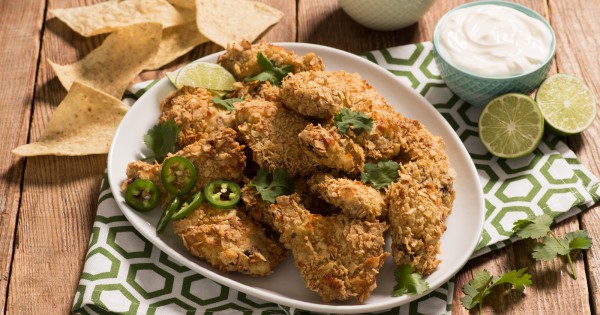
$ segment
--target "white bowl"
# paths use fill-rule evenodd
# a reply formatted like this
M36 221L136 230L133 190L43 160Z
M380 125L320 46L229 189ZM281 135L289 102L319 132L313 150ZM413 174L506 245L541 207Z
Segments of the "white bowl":
M417 22L429 9L435 0L379 0L375 1L357 0L339 0L338 3L347 14L353 19L362 25L369 28L377 30L386 31L401 29Z

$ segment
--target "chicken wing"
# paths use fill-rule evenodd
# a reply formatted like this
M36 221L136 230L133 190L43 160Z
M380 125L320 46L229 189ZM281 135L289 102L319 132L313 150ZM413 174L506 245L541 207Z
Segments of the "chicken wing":
M385 223L364 221L349 218L343 215L334 215L326 217L315 214L310 214L299 202L299 197L295 194L290 196L281 196L276 199L276 204L271 205L271 210L274 215L274 227L280 234L280 240L287 249L291 250L296 265L308 288L318 294L326 302L336 300L343 301L353 299L363 302L376 286L376 276L388 254L383 250L384 242L383 234L387 227Z
M238 129L242 139L252 150L253 160L262 167L268 168L271 173L278 168L285 168L290 176L312 174L317 168L317 164L308 156L304 155L298 135L309 123L306 119L294 112L283 107L280 103L258 100L250 100L242 103L235 112Z
M364 167L365 159L364 150L350 138L344 135L340 134L335 126L330 126L328 129L320 125L314 125L310 124L298 134L298 138L302 144L302 148L305 155L309 157L317 163L328 167L350 173L361 173Z
M263 71L257 61L257 54L260 52L267 58L271 60L276 66L293 65L293 72L298 72L310 70L324 70L322 59L313 53L309 53L304 56L300 56L291 51L284 48L265 43L261 43L252 45L246 40L230 45L227 49L225 53L218 57L218 63L234 75L238 81L244 81L245 78L259 73Z
M212 103L212 94L207 90L203 88L195 88L187 86L170 93L160 104L161 112L160 121L165 122L171 118L178 126L180 130L177 143L182 148L197 141L208 134L222 129L234 127L234 116L228 111Z
M182 219L173 221L174 232L180 236L185 247L194 255L206 261L221 271L231 272L235 271L254 276L262 276L270 274L273 270L286 256L286 250L273 238L266 235L262 227L255 223L241 211L235 208L226 210L214 208L203 202L199 207Z
M385 214L386 206L383 196L375 189L359 181L353 180L346 178L336 178L330 174L318 174L311 177L308 182L311 191L316 194L329 203L340 208L342 213L352 218L363 219L369 221L375 221Z

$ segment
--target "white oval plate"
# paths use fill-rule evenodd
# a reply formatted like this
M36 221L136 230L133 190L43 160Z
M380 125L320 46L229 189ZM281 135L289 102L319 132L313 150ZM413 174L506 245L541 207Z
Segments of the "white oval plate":
M212 280L255 297L290 307L312 311L347 314L378 311L395 307L421 297L443 284L464 265L472 253L479 239L483 224L484 212L483 196L476 170L462 142L440 113L420 95L402 83L388 71L371 62L350 53L328 47L302 43L279 43L277 44L302 55L312 51L322 58L328 71L343 70L358 73L381 93L404 116L420 120L432 133L443 137L451 165L458 174L454 184L456 194L452 214L446 219L447 229L442 238L441 253L439 257L442 261L437 270L426 279L432 289L420 295L392 297L391 293L395 282L393 274L394 266L390 256L386 261L377 279L377 287L363 304L352 302L324 303L317 294L307 289L294 264L291 255L275 269L274 273L266 277L251 277L236 273L223 273L188 253L178 236L174 235L170 226L160 235L156 236L155 227L161 212L140 213L127 206L120 190L121 182L126 179L125 172L128 163L140 158L139 153L146 151L142 136L159 120L159 101L175 89L165 77L141 97L126 114L117 130L108 155L108 176L111 189L117 203L124 214L135 228L151 242L175 260ZM204 61L215 62L220 52L199 59Z

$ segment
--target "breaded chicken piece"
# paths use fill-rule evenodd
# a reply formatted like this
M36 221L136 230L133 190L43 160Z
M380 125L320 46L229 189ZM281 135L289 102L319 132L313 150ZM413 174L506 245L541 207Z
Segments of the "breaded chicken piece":
M350 173L359 173L363 171L365 160L364 150L351 139L349 137L340 134L335 126L330 126L326 128L320 125L314 125L310 124L298 134L304 153L320 165Z
M180 236L185 247L194 255L206 261L221 271L232 272L238 272L254 276L262 276L270 274L273 270L286 256L286 251L276 240L267 236L261 226L255 223L242 211L236 208L225 210L212 208L208 203L202 203L199 207L182 219L173 221L174 232Z
M360 145L364 150L367 161L389 160L397 156L400 151L405 140L401 124L404 120L404 117L390 106L386 104L373 105L372 111L368 114L373 121L373 129L369 132L363 132L357 135L349 132L350 136L354 136L354 142Z
M358 74L351 74L344 71L331 72L323 71L307 71L289 75L283 80L280 93L281 99L285 106L297 112L306 116L322 119L330 119L344 107L349 108L354 111L370 112L374 103L378 103L384 100L366 81L362 80Z
M382 195L375 189L359 181L353 180L346 178L337 178L330 174L318 174L311 177L308 182L311 191L319 196L330 204L341 208L342 213L351 218L363 219L369 221L375 221L385 213L386 207L385 201Z
M455 193L452 186L455 175L454 171L450 168L442 139L431 135L419 121L408 119L402 121L403 137L407 140L403 144L399 178L389 188L387 194L387 201L389 205L389 212L390 232L392 240L392 253L396 264L412 264L416 271L424 275L430 274L436 269L440 262L436 257L440 250L440 239L446 228L444 221L451 211Z
M234 83L235 90L227 97L232 98L241 98L245 100L257 99L275 102L280 102L280 91L279 87L272 85L269 81L264 82L258 81L250 81L248 82L238 82Z
M208 184L211 180L221 179L230 180L236 182L241 182L243 177L243 172L246 165L246 157L244 153L245 146L237 142L236 138L237 132L232 129L224 129L219 131L216 131L177 152L176 155L182 156L188 158L194 165L198 171L197 181L192 191L198 191Z
M187 87L187 86L172 92L164 99L160 103L161 115L159 119L162 123L172 118L178 126L180 131L177 143L182 148L198 140L215 131L234 127L234 116L228 111L212 103L212 95L208 90L201 88Z
M303 153L298 135L309 123L305 118L290 110L285 108L279 103L260 100L249 100L242 103L235 113L239 133L241 138L252 150L253 160L262 167L267 168L271 173L278 168L285 168L290 176L312 174L317 168L317 164L308 156Z
M363 221L349 218L343 215L334 215L326 217L320 215L312 214L300 204L300 198L294 194L289 196L279 196L270 208L274 215L274 222L275 228L280 234L280 240L286 248L292 251L295 263L308 288L318 294L326 302L337 300L343 301L355 299L362 303L376 286L376 277L388 253L384 251L384 239L383 234L387 227L386 223Z
M284 48L263 42L252 46L248 41L244 40L239 43L228 45L226 52L218 57L218 63L234 75L238 81L244 81L245 78L255 75L263 71L257 61L257 54L260 52L277 66L289 65L293 65L293 73L298 72L312 70L324 70L322 59L313 53L309 53L304 56L300 56L291 51Z
M177 155L185 157L193 163L197 170L197 181L193 189L190 191L195 192L200 190L212 180L221 179L225 179L240 182L246 165L246 158L243 151L245 146L239 144L236 140L236 132L231 129L226 129L217 131L175 153ZM158 186L161 192L161 198L162 204L166 203L168 195L161 182L161 174L162 164L155 163L151 164L141 161L135 161L128 164L126 172L128 179L124 181L121 188L124 192L128 185L136 179L140 178L150 180ZM166 159L174 155L169 155Z

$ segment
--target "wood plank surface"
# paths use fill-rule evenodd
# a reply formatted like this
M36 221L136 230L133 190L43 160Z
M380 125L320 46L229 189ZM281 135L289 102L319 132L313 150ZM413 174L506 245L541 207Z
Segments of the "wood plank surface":
M45 10L93 4L101 0L0 1L0 17L6 27L0 28L0 70L3 79L0 83L0 126L5 130L0 135L0 169L3 179L0 184L0 313L18 314L69 313L83 264L97 203L100 181L106 165L106 155L79 157L37 157L21 160L9 152L18 145L39 138L52 113L66 94L48 64L46 58L63 65L80 59L100 44L106 36L82 37L50 15L44 16ZM456 276L453 314L469 314L460 304L462 286L471 279L476 270L486 269L495 274L527 266L535 282L523 295L515 293L495 293L487 298L484 313L520 314L587 314L600 312L600 251L596 244L574 263L580 278L573 280L568 276L565 262L558 259L548 262L537 262L529 256L536 241L522 241L469 262ZM295 41L322 44L355 53L430 40L437 21L448 10L469 0L437 1L427 14L416 24L399 31L379 32L360 26L338 7L337 0L259 0L285 12L285 18L265 33L262 39L272 42ZM600 60L596 56L600 48L600 25L596 21L600 13L600 2L585 0L516 0L545 16L556 30L558 42L553 72L570 73L583 78L600 97ZM597 119L593 126L583 134L565 139L586 167L600 177L600 124ZM600 239L600 207L596 207L559 225L553 230L560 235L582 227L596 240ZM159 70L142 73L134 82L162 77L164 73L198 58L223 49L213 44L204 44ZM39 69L36 75L40 50Z
M41 0L32 3L20 1L0 1L0 20L3 26L0 32L0 79L0 106L1 110L0 121L0 127L2 131L0 135L0 168L0 313L4 313L11 266L13 259L13 251L15 231L21 198L21 188L25 160L13 155L11 151L14 147L27 142L31 109L35 83L35 77L38 63L41 32L45 5Z

